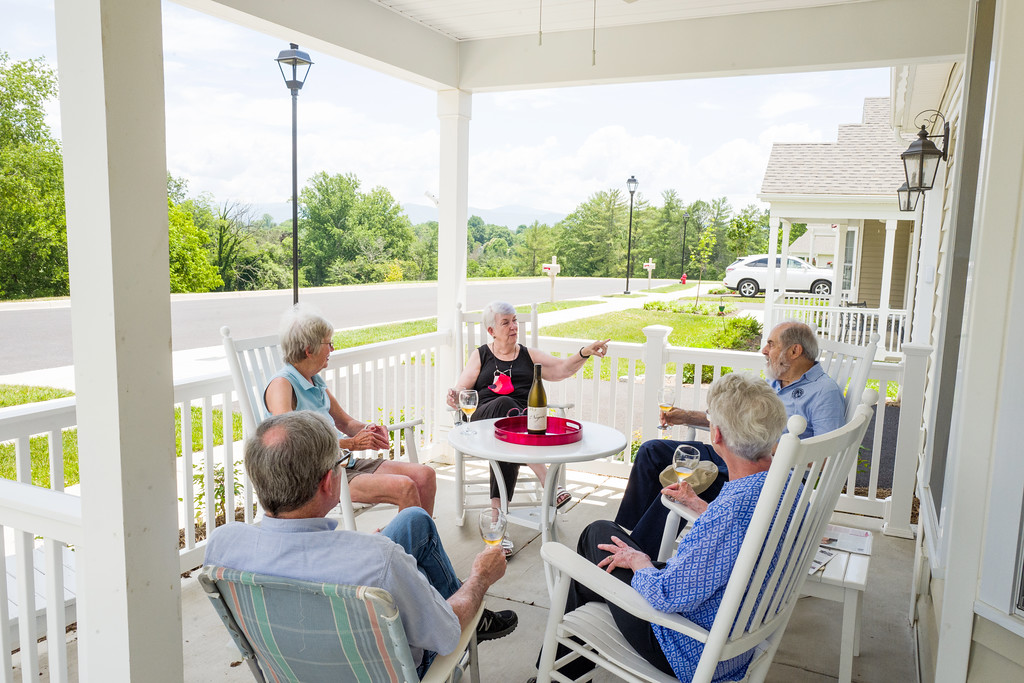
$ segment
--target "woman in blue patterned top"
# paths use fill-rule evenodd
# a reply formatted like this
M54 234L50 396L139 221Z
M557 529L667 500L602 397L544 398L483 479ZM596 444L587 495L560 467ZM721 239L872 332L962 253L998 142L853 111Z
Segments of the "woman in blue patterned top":
M733 372L712 383L708 398L711 441L717 453L727 462L730 477L717 497L698 518L668 563L655 563L634 544L623 528L607 520L588 525L579 539L578 552L633 587L657 609L678 614L709 630L714 620L771 463L772 451L786 424L786 411L776 394L761 378ZM677 632L645 622L610 604L615 623L632 646L653 665L685 682L691 680L704 645ZM748 652L719 664L713 681L740 680L745 674L753 653ZM600 597L574 581L570 588L566 612ZM593 665L581 658L559 670L575 678Z

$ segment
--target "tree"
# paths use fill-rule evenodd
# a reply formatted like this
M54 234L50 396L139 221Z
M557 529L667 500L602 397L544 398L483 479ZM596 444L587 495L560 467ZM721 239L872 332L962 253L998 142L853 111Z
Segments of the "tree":
M406 279L437 280L438 221L430 221L413 227L415 239L411 252L411 267L405 269Z
M555 242L553 228L535 221L529 226L520 226L515 236L513 252L513 266L517 274L527 276L541 275L541 264L550 262L550 258L554 253Z
M321 286L327 283L332 264L343 259L349 215L357 201L358 179L352 174L337 174L330 176L324 171L313 176L300 193L300 223L299 227L300 241L299 247L301 262L300 272L304 283L310 286ZM349 252L349 261L355 253Z
M206 292L220 287L223 283L215 268L207 259L205 246L208 238L204 232L195 226L191 215L183 209L176 206L168 198L168 210L171 292Z
M639 254L640 259L634 258L634 263L642 264L647 258L653 258L657 265L656 273L674 276L677 270L681 276L683 271L679 270L682 265L683 212L685 208L674 189L662 192L663 205L659 208L649 208L643 211L639 217L634 216L634 223L640 227L640 238L634 242L634 255Z
M618 276L624 274L626 236L628 216L628 207L624 201L620 190L615 189L608 191L598 191L558 224L563 230L558 241L558 255L563 266L562 274L572 276L592 276L603 277Z
M749 205L730 221L726 236L726 246L735 258L752 254L763 253L767 252L768 230L768 213L760 210L754 205Z
M0 272L0 297L19 298L67 295L69 288L62 159L59 143L53 138L45 121L44 103L57 95L56 74L40 59L11 62L6 52L0 52L0 256L4 265Z

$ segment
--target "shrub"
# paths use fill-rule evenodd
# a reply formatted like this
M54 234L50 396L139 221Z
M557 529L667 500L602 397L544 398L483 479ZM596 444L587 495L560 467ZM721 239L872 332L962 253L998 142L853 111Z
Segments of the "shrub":
M756 350L760 345L760 339L762 334L763 326L761 322L753 318L745 317L727 319L723 328L715 333L712 338L713 342L718 348L740 350Z

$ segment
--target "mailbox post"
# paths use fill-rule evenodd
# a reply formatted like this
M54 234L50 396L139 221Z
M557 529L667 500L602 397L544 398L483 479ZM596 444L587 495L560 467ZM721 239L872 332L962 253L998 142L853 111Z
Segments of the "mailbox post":
M557 262L557 257L552 255L552 260L550 264L542 264L542 270L550 279L550 302L555 303L555 279L560 271L561 267Z
M655 262L650 257L648 261L643 264L643 268L647 271L648 275L648 290L651 290L653 269L655 269Z

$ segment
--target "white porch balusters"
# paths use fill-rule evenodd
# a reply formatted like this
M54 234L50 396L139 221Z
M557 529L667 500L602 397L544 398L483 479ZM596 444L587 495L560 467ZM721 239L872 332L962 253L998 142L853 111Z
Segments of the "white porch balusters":
M644 350L645 379L643 393L643 403L644 409L641 416L641 429L642 439L646 440L658 438L657 426L658 422L658 412L652 409L659 404L659 392L665 380L666 350L668 342L668 335L673 331L671 327L660 325L653 325L642 329L647 339ZM677 365L676 372L680 373L683 369Z

